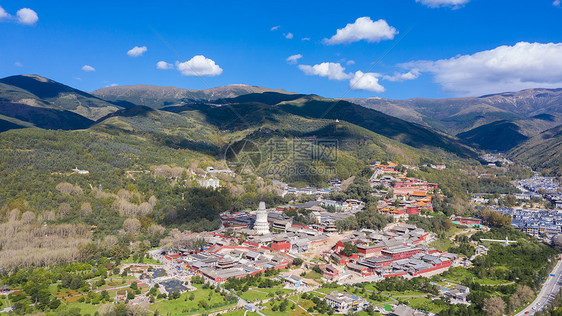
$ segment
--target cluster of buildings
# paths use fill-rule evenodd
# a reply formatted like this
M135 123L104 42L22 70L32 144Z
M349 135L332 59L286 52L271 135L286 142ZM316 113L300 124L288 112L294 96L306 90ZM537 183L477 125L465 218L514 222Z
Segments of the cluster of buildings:
M514 163L510 160L498 154L490 154L489 153L479 156L479 158L483 161L488 163L489 164L497 165L497 163L506 164L512 164Z
M268 224L268 231L276 231L293 232L304 229L307 230L314 230L322 232L337 232L335 224L337 220L344 219L351 216L365 208L365 203L359 200L351 199L341 202L324 199L297 204L291 204L277 207L276 209L265 210L265 204L262 209L254 213L250 211L224 213L221 217L225 227L230 227L251 234L255 232L259 234L267 233L264 228L266 221ZM298 224L294 222L294 218L285 215L288 210L304 210L306 215L306 223L302 223ZM255 228L260 228L259 233Z
M427 243L436 237L413 225L399 224L386 231L363 230L355 233L337 243L329 254L325 254L327 260L342 265L346 265L347 269L363 276L377 275L381 277L408 276L413 277L435 272L441 272L447 270L459 256L443 252L427 247ZM349 256L343 252L347 244L354 244L357 248L357 252Z
M289 194L295 194L296 196L305 195L315 195L319 197L325 195L329 194L333 191L337 191L340 190L339 186L331 186L327 188L319 188L313 187L297 188L288 186L284 191L282 195Z
M395 170L395 164L391 163L387 165L374 164L374 172L370 179L370 185L377 190L376 194L380 199L377 206L377 210L382 214L394 216L396 220L409 215L417 215L421 213L423 209L431 212L433 210L431 193L438 189L438 185L419 179L407 177ZM392 197L388 194L392 191Z
M502 207L504 208L495 208L496 211L508 215L512 217L512 227L519 229L528 234L537 237L543 237L550 242L553 237L561 232L562 232L562 212L556 211L551 211L542 209L538 210L534 209L517 209Z
M531 178L518 181L518 188L524 192L524 194L528 194L532 197L536 196L539 197L544 197L548 200L557 208L562 208L562 189L560 185L556 179L552 177L547 177L535 176Z
M199 253L182 253L171 256L181 268L190 270L205 277L213 283L221 283L230 278L241 278L246 276L264 272L268 269L277 269L287 268L292 261L291 257L279 253L275 253L248 246L232 245L221 246L215 245L207 250Z
M205 188L209 188L216 189L220 188L220 181L215 177L219 174L225 174L233 177L236 175L235 172L227 168L228 169L216 169L210 166L206 168L205 173L203 176L204 178L197 181L200 186Z
M540 192L544 192L544 194L554 194L558 193L560 186L558 182L552 177L535 176L528 179L519 180L517 185L525 190L538 193Z

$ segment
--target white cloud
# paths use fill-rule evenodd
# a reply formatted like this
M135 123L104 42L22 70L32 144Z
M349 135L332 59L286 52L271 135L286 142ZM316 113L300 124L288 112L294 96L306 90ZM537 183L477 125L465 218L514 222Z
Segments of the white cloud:
M0 21L4 20L2 19L7 19L11 17L10 14L8 14L0 5Z
M450 7L454 9L460 8L470 1L471 0L417 0L415 1L431 8L446 7Z
M479 52L471 55L461 55L448 59L433 61L416 61L401 65L407 68L433 73L436 82L442 86L444 90L462 96L471 96L541 87L546 88L558 88L562 86L562 43L536 43L520 42L512 46L500 46L496 48Z
M297 64L299 59L303 57L301 54L297 54L289 56L286 60L289 64Z
M302 37L302 41L310 41L310 38L308 37L304 37L303 39Z
M556 0L551 4L556 7L561 7L561 0Z
M142 47L136 46L135 46L127 52L127 55L131 57L138 57L140 56L147 51L147 47L145 46L140 46Z
M348 65L354 65L355 63L355 61L353 60L349 60L345 63Z
M378 42L384 40L392 40L398 32L395 28L391 26L383 19L374 22L368 17L360 17L353 23L347 24L344 28L338 29L335 35L328 39L326 37L322 42L328 45L344 44L356 42L361 40L365 40L368 42Z
M391 76L387 75L383 76L383 79L386 80L394 82L400 82L408 80L413 80L418 78L420 74L419 70L417 69L412 69L412 70L405 73L402 73L396 72Z
M38 17L37 13L33 10L28 8L23 8L19 10L18 9L17 14L18 22L25 25L33 25L38 21Z
M272 27L269 29L272 31L278 30L281 26L279 25L277 25Z
M322 77L327 77L331 80L343 80L351 78L351 74L345 73L345 68L339 63L324 62L324 63L313 65L315 66L303 65L299 65L298 68L306 74L309 75L316 75Z
M19 67L23 67L23 64L20 62L18 61L14 63L14 66Z
M378 78L381 74L373 73L364 73L361 71L357 71L354 75L349 84L350 89L355 90L366 90L374 92L384 92L385 88L378 83Z
M285 34L284 35L286 39L291 39L295 36L290 32Z
M81 69L86 72L91 72L95 71L95 68L89 65L84 65Z
M176 67L181 74L187 76L216 76L221 74L223 70L212 60L202 55L197 55L188 61L180 63L178 60L176 63Z
M118 84L117 83L113 83L108 86L113 87L118 86Z
M158 61L156 65L157 69L165 70L174 68L173 67L173 65L164 61Z

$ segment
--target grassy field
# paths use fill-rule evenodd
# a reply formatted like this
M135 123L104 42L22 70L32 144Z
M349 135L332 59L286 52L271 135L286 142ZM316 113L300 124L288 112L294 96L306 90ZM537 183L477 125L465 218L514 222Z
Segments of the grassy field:
M84 303L76 302L74 303L68 304L68 307L71 308L77 307L80 308L80 314L83 315L88 314L92 315L96 312L97 312L101 304L95 305Z
M318 279L322 278L322 275L314 271L311 271L309 272L303 277L309 279L314 279L318 280Z
M443 308L443 306L434 303L432 300L425 297L411 297L413 298L403 299L408 303L406 304L410 306L413 308L420 310L424 310L433 313L439 313Z
M239 296L248 301L253 302L267 299L273 297L273 295L283 295L288 294L294 292L294 290L285 289L279 288L252 288L246 292L242 292L238 293Z
M341 292L345 291L346 287L342 286L339 286L335 288L321 288L317 289L317 292L319 292L323 293L328 294L333 291L337 291Z
M150 308L154 311L158 310L159 313L164 315L171 314L171 315L196 311L202 309L199 305L199 301L205 301L209 306L218 304L222 305L227 303L224 298L224 297L210 289L203 289L201 285L193 285L197 287L197 291L188 292L181 294L180 298L176 300L161 300L153 304ZM189 298L192 293L194 294L194 300L189 300ZM209 293L213 293L210 299L209 297Z
M439 239L429 244L429 246L441 251L448 251L451 246L452 248L453 244L448 238L443 238L445 239Z

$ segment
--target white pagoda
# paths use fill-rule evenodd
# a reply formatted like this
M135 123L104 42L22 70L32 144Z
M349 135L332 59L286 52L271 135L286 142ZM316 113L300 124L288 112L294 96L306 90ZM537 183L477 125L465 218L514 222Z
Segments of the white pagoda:
M264 235L262 234L267 234L270 232L269 229L268 216L266 208L265 203L264 201L260 201L257 212L256 213L256 220L253 227L257 234Z

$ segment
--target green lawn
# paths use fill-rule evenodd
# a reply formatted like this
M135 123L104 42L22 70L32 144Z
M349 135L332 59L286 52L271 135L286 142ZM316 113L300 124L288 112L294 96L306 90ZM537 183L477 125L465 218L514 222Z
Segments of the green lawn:
M441 251L448 251L451 246L452 248L453 244L448 238L444 238L446 239L439 239L429 244L429 246Z
M314 271L309 271L304 277L304 278L311 279L315 279L317 280L322 278L322 274L318 273Z
M396 298L398 298L402 296L410 296L425 295L428 293L417 291L408 290L404 291L385 291L381 292L382 294L390 296Z
M475 282L484 285L489 285L508 284L512 282L506 280L500 280L496 279L484 278L483 279L479 278L473 273L469 270L461 267L455 267L450 269L446 272L439 277L441 277L447 280L453 281L459 283L460 283L467 279L471 279Z
M335 288L322 287L322 288L317 289L317 291L323 293L328 294L333 291L344 292L346 289L347 288L343 286L339 286Z
M187 313L193 311L200 310L199 303L201 301L205 301L209 305L214 305L218 304L222 305L227 303L226 302L223 297L219 294L210 289L203 289L201 285L193 285L198 288L196 291L188 292L181 294L180 298L176 300L167 300L167 299L158 301L151 306L152 311L157 311L161 314L173 314ZM189 300L189 298L192 293L195 295L194 300ZM213 293L211 299L209 299L209 293Z
M88 314L92 315L98 310L101 305L101 304L96 305L84 303L76 302L75 303L71 303L67 304L68 308L71 308L76 307L80 308L80 313L81 315Z
M423 310L434 313L438 313L442 310L444 306L436 304L430 299L429 299L425 297L412 297L414 298L410 298L404 299L410 307L420 310Z
M276 293L281 293L280 295L284 295L295 291L293 290L278 288L253 288L243 293L238 293L239 296L248 301L253 302L266 299L273 297L269 294L279 295Z

